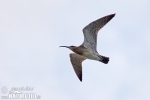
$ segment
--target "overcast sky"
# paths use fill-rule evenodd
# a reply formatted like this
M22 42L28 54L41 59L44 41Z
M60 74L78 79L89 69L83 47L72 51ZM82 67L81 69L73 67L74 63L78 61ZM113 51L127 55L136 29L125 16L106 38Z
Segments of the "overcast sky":
M41 100L150 100L150 1L148 0L100 0L35 0L0 0L0 88L6 86L10 90L14 87L34 87L34 90L29 92L34 93L41 95ZM116 16L104 27L99 32L97 49L100 54L110 57L110 60L108 64L104 64L100 62L91 60L85 60L83 63L83 82L80 82L75 73L70 62L69 54L73 51L65 48L59 48L59 46L64 45L68 46L73 45L79 46L83 41L83 36L82 29L91 22L99 18L116 12ZM5 94L0 93L3 97Z

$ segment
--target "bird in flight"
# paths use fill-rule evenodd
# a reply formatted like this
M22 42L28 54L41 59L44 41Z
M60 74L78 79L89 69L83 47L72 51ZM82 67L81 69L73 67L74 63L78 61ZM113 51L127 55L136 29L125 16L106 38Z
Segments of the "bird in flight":
M98 53L96 47L97 49L97 39L98 31L112 19L115 15L116 14L112 14L108 15L98 19L98 20L92 22L85 27L83 29L84 40L82 44L79 46L61 46L59 47L64 47L68 48L74 52L70 54L70 60L72 64L74 70L76 74L80 81L82 81L82 62L87 59L89 59L99 61L105 64L107 64L109 61L109 57L108 57L101 55Z

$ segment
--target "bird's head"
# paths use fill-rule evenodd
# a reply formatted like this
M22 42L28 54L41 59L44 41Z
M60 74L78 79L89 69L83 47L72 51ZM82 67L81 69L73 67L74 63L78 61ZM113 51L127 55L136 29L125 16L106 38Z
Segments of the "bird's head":
M74 50L72 49L76 48L76 46L59 46L61 47L65 47L71 49L69 50Z

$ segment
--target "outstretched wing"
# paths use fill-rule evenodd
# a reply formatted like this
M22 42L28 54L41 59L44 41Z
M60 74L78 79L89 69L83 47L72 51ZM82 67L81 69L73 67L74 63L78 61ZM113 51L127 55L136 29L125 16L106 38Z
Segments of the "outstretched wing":
M84 42L81 44L89 50L94 52L95 54L97 52L96 47L97 49L97 37L98 31L112 19L115 15L116 14L110 14L112 15L108 15L101 18L97 20L92 22L83 29L84 38Z
M77 54L73 53L70 54L70 59L75 72L80 81L82 81L82 63L86 58Z

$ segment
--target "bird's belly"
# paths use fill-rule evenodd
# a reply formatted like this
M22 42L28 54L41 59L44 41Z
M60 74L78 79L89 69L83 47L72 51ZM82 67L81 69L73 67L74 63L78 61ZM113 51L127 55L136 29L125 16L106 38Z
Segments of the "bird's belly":
M99 60L100 58L95 54L91 52L84 52L83 55L85 57L88 59L95 60Z

